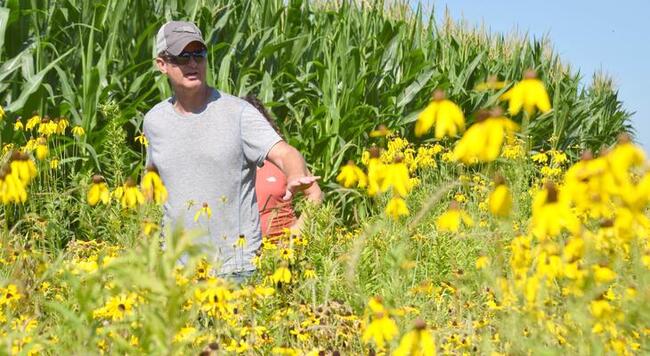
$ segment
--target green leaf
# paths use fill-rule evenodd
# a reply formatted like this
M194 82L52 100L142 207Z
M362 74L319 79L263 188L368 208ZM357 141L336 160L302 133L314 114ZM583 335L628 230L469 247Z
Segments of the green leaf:
M72 48L46 66L44 69L40 71L35 75L32 78L25 86L22 90L21 94L16 100L12 102L7 106L7 110L14 112L22 108L25 103L31 94L33 93L40 87L44 77L49 71L51 69L60 61L76 49Z
M0 59L4 50L5 34L9 18L10 10L11 9L5 8L0 8Z
M434 69L429 69L431 70L426 71L421 74L402 92L398 98L397 103L397 108L402 108L411 102L413 99L427 83L431 78L435 74L438 72Z
M21 68L21 64L26 56L27 57L31 55L35 45L31 45L23 50L17 55L11 59L5 62L0 68L0 82L2 82L15 71L19 68Z

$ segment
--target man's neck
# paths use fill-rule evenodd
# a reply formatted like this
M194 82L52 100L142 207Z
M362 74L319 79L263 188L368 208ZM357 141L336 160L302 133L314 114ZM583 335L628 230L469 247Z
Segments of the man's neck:
M182 89L175 89L175 102L174 106L177 111L182 114L195 113L201 112L207 104L209 97L210 89L207 85L195 90L190 91Z

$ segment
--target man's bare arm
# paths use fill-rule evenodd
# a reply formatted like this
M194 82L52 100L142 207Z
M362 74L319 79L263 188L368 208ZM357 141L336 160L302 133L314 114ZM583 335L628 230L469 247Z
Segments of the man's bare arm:
M283 199L290 200L294 194L300 191L304 191L306 198L314 202L320 202L322 199L322 193L316 182L320 177L311 175L306 166L305 161L301 154L293 147L284 141L280 141L272 147L266 158L281 169L287 178L287 190Z

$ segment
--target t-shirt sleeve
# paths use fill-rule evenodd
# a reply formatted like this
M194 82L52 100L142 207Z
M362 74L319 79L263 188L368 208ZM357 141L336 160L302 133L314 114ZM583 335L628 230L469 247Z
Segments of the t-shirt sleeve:
M244 155L248 161L258 166L262 166L266 158L268 153L275 144L282 140L280 136L275 131L266 119L258 110L248 103L244 103L244 107L241 116L241 131Z

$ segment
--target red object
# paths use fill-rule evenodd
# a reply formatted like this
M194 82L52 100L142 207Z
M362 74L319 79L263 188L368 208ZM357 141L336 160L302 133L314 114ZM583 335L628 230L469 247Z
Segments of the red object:
M282 199L286 192L287 181L285 175L279 168L269 161L265 161L263 166L257 169L256 182L256 192L260 217L262 236L276 237L283 234L283 229L291 227L296 221L296 217L294 213L291 201L284 201Z

